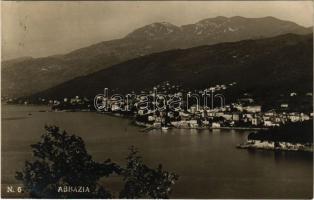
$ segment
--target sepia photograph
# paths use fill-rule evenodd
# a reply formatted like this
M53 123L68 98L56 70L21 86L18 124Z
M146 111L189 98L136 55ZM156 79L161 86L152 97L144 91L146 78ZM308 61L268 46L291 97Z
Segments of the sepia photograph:
M255 1L49 1L1 1L1 198L8 199L218 199L313 199L313 35L314 1Z

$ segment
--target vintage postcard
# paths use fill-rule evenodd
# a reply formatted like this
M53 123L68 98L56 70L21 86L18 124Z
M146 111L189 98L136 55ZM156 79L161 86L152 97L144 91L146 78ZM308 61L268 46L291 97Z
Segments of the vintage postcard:
M313 1L1 1L1 198L86 199L252 199L313 199Z

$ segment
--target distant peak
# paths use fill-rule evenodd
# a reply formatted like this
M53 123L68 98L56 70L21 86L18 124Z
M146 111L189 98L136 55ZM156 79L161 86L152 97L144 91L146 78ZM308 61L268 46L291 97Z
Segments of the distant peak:
M222 22L228 20L228 18L223 16L219 16L212 18L208 18L201 20L198 22L196 23L200 23L215 22Z
M168 22L158 22L161 24L167 26L174 26L174 25Z
M140 28L127 35L127 37L145 37L154 38L175 33L175 32L180 30L180 28L168 22L157 22L150 24Z
M278 19L272 16L267 16L262 18L269 19L273 19L278 20Z
M229 19L227 17L223 16L218 16L212 19L219 19L224 20Z
M273 26L282 26L287 29L292 30L296 29L296 23L275 18L276 17L268 16L256 18L252 18L240 16L224 17L226 16L215 16L217 17L207 18L199 21L193 24L189 24L177 26L165 21L157 22L144 26L135 30L125 37L150 38L158 38L166 36L172 36L176 34L184 35L192 33L198 36L204 35L205 36L221 33L225 33L236 32L240 30L248 24L253 25L256 23L267 24L268 27ZM311 32L313 30L309 27L306 32ZM305 32L304 30L298 31L301 33Z
M230 19L247 19L247 18L240 16L234 16L232 17L228 18Z
M234 16L229 18L231 19L229 20L269 20L276 21L274 20L279 21L283 21L279 19L272 16L267 16L263 17L253 18L238 16Z
M147 26L153 27L158 26L173 27L178 27L168 22L156 22L154 23L153 23Z

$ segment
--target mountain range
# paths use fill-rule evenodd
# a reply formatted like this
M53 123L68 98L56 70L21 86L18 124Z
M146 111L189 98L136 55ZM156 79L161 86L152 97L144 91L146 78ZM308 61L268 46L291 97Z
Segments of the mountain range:
M287 34L270 38L254 40L247 40L195 47L187 49L183 49L171 50L153 54L129 60L86 76L76 78L32 96L33 100L40 97L50 99L61 99L65 97L71 97L78 96L92 98L97 94L103 93L104 88L109 88L121 92L129 92L146 88L150 88L162 82L169 81L175 84L179 84L187 88L203 88L219 84L228 84L233 82L237 82L238 87L243 91L249 92L257 97L270 99L271 97L292 92L303 93L312 92L313 86L313 38L312 34L304 35Z
M157 63L154 69L157 74L152 76L160 75L161 71L165 70L165 66L169 65L168 60L162 61L154 61L161 56L163 57L169 54L170 57L174 56L171 66L178 65L177 69L171 68L171 74L179 79L185 78L187 74L202 73L213 62L217 64L216 67L223 64L225 57L220 51L227 51L231 55L233 51L236 56L239 50L228 47L240 45L250 45L246 48L241 46L241 49L248 55L259 57L255 52L254 45L251 50L249 46L255 44L251 39L256 39L272 37L284 34L291 33L304 35L312 32L312 27L306 28L289 21L280 20L273 17L255 18L246 18L237 16L235 17L218 17L205 19L193 24L178 26L165 22L155 23L139 28L128 34L124 38L103 42L79 49L63 55L57 55L40 58L36 58L26 57L2 62L2 66L1 70L2 76L2 95L12 97L26 96L46 90L73 79L83 81L88 77L99 76L98 74L109 74L114 72L122 66L131 65L126 60L135 59L130 62L148 62L150 66L140 66L144 77L145 73L150 73L152 63ZM161 54L151 54L153 53L176 49L185 49L205 45L209 45L221 43L241 41L242 40L249 40L249 41L231 44L230 43L222 44L222 46L202 47L194 49L169 51ZM252 57L245 59L238 57L239 59L229 59L237 65L241 65L235 60L254 61ZM189 59L181 57L177 64L176 56L184 55L186 52ZM125 75L131 69L123 68L126 72L118 72ZM119 79L127 77L125 76L118 77L116 74L110 74ZM278 50L275 45L268 44L268 46ZM259 49L258 53L266 56L264 52ZM210 49L218 48L218 52L211 51ZM197 56L193 54L194 51L201 54ZM185 69L181 67L192 64ZM210 59L207 64L204 59ZM227 70L222 68L221 73ZM68 85L71 81L61 86ZM222 56L220 59L214 56ZM201 59L200 62L193 59ZM110 82L110 78L104 81ZM224 50L220 48L225 47L227 48ZM221 78L225 79L220 73ZM241 68L235 71L241 71ZM147 80L142 82L146 84ZM181 77L182 73L186 74ZM265 62L273 62L269 60ZM138 82L136 79L134 84ZM132 74L132 76L139 77Z

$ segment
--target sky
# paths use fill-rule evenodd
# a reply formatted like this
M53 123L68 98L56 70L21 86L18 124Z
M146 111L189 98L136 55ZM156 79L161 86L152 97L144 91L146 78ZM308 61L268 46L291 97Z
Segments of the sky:
M313 25L313 1L204 1L117 1L113 2L107 1L87 2L63 1L48 1L40 2L36 1L24 2L2 1L1 16L1 51L3 60L26 56L39 57L66 53L79 48L103 41L121 38L137 28L151 23L165 21L177 25L181 25L193 23L203 19L219 16L223 16L230 17L234 16L253 17L259 17L272 16L280 19L292 21L307 27Z

